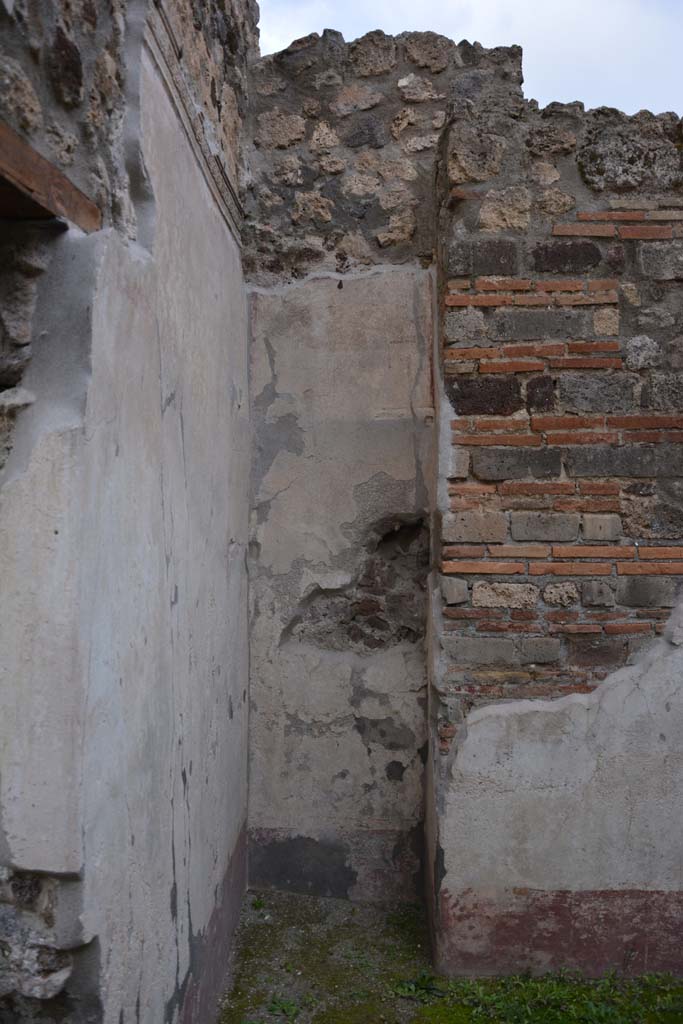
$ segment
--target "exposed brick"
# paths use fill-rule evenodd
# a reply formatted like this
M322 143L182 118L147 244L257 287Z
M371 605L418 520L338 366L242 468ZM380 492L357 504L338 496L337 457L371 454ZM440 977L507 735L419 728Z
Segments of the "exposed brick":
M577 279L552 280L548 279L546 280L540 280L536 282L536 288L540 291L556 291L579 292L584 290L585 285L583 280Z
M620 282L617 278L609 278L607 279L593 279L588 282L588 290L592 292L597 291L599 292L618 289Z
M563 611L551 611L546 613L545 616L546 621L551 622L570 623L579 621L579 612L562 610Z
M572 494L575 492L575 484L569 481L565 481L550 483L540 483L526 482L522 483L510 481L506 481L498 485L498 489L501 494L506 495L532 496L537 495L549 495Z
M652 634L652 626L650 623L638 622L614 622L612 623L605 623L604 630L607 635L645 634Z
M521 373L536 372L544 369L544 362L533 359L508 360L486 361L480 364L481 373Z
M444 352L444 361L462 361L477 360L481 358L489 358L496 353L495 349L480 347L471 347L467 348L447 348Z
M549 363L550 367L554 369L619 369L623 367L623 362L620 358L610 357L576 357L568 356L561 358L550 358Z
M444 558L475 558L484 557L486 553L486 547L482 544L478 545L468 544L447 544L443 546L442 553Z
M537 435L526 435L509 433L511 434L482 435L472 434L454 434L454 442L462 445L477 446L498 446L521 447L539 447L542 443L541 438Z
M683 561L650 562L639 561L635 562L617 562L617 571L619 575L683 575Z
M683 414L674 416L660 415L642 415L608 416L607 421L608 425L618 428L633 429L656 429L677 428L683 430Z
M550 544L488 544L489 555L493 558L547 558L550 554Z
M463 278L454 278L447 281L447 287L449 291L460 290L468 290L471 286L471 279L467 277Z
M597 352L612 352L619 351L621 346L619 341L609 340L602 340L591 342L568 342L567 349L569 353L586 354Z
M670 560L683 559L683 546L641 546L639 549L640 557L646 559L668 559Z
M617 444L619 441L619 434L614 432L607 432L599 433L584 431L576 431L574 432L551 432L546 435L546 443L549 445L562 445L564 446L573 445Z
M608 223L597 223L577 222L579 223L555 224L552 231L553 236L559 237L563 236L592 237L599 237L608 238L616 236L616 228L614 224Z
M477 418L472 421L473 429L484 433L497 432L528 431L529 427L529 420L528 416L524 415L520 417L491 417ZM455 428L459 425L458 421L454 421L451 425Z
M606 481L587 482L579 481L579 487L581 494L594 495L616 495L620 494L621 488L621 484L616 482Z
M580 212L577 213L577 220L582 222L611 221L641 221L645 219L645 211L641 210L634 210L632 211L614 211Z
M496 617L502 618L504 613L500 610L488 610L484 611L479 609L447 607L443 610L443 614L446 619L454 620L459 622L466 621L480 621L484 618L490 620Z
M497 276L493 277L478 277L475 281L475 288L479 290L501 290L506 291L529 290L532 286L532 281L529 279L524 279Z
M636 546L624 545L552 545L552 554L554 558L635 558L637 551Z
M570 306L614 304L618 302L618 295L616 291L606 291L584 294L559 294L555 296L555 301L557 305L564 306Z
M525 563L521 562L458 560L449 560L442 563L442 572L449 574L462 574L466 575L475 574L513 575L525 573Z
M549 541L560 540L574 540L578 535L580 520L579 515L553 513L549 512L511 512L511 534L513 539L522 541L529 540Z
M560 625L554 624L550 626L550 633L576 634L602 634L602 626L594 624L581 624L576 624Z
M576 576L589 575L610 575L612 571L612 563L604 562L531 562L529 566L529 574L533 576L556 575Z
M566 415L554 415L550 416L534 415L531 419L532 430L545 431L568 430L572 431L583 428L603 427L605 423L605 417L600 415L592 416Z
M563 343L533 343L524 345L526 344L503 345L503 354L512 358L528 356L535 357L545 357L562 355L566 349ZM491 353L490 348L486 354L490 359Z
M624 239L670 239L674 236L671 226L650 224L643 224L641 225L624 225L619 227L619 236Z

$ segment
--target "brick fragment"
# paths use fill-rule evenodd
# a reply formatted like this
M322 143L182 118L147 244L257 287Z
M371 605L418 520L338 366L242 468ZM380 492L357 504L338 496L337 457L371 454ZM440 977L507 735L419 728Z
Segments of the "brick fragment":
M652 634L652 624L644 622L613 622L611 623L605 623L604 628L605 634L610 635L643 634Z
M572 431L583 428L603 427L605 423L605 417L600 415L589 415L585 416L575 415L532 415L531 421L532 430L544 431L567 430Z
M500 446L523 447L539 447L542 443L541 437L531 434L527 435L514 433L489 435L483 434L458 434L453 435L454 443L469 446Z
M619 369L623 367L623 363L622 359L614 357L592 357L566 356L568 357L551 358L549 362L549 366L554 369Z
M488 277L477 277L475 280L475 288L483 291L487 290L502 291L523 291L531 289L533 284L530 279L513 278L501 276L490 276Z
M611 575L612 569L611 562L530 562L529 567L529 574L533 576L556 575L576 576Z
M525 573L525 562L511 562L456 560L449 560L442 563L442 572L449 574L462 574L466 575L475 574L513 575Z
M498 485L499 492L504 495L527 496L573 494L575 491L575 484L570 481L564 481L551 483L506 481Z
M619 434L615 432L610 432L606 431L599 433L584 431L577 431L573 432L549 432L546 436L546 443L549 445L561 445L565 446L576 445L615 444L619 443Z
M558 291L573 292L580 292L584 290L585 285L583 280L579 279L574 279L554 280L547 279L536 281L536 290L554 292Z
M641 559L668 559L670 560L683 559L683 546L640 546L639 552Z
M557 237L568 236L583 237L587 238L594 237L598 237L611 238L616 236L616 226L612 223L597 223L580 222L576 223L555 224L551 233Z
M645 210L630 210L628 211L613 211L581 212L577 213L577 220L581 222L612 221L641 221L645 219Z
M635 558L637 551L636 546L626 545L552 545L552 554L554 558Z
M619 237L623 239L638 239L642 240L659 239L670 239L674 237L671 225L641 224L643 225L624 225L619 227Z
M615 352L620 350L620 342L612 340L602 340L591 342L569 342L567 346L568 352L574 354L589 354L597 352Z
M542 371L546 365L542 361L535 359L519 359L517 360L500 360L482 361L480 365L480 369L482 373L525 373Z
M544 544L506 544L501 545L488 545L488 550L490 555L495 558L545 558L549 556L551 551L550 545Z
M602 634L602 626L595 624L585 624L572 624L564 625L552 624L550 627L550 633L577 634Z
M443 546L442 552L444 558L475 558L484 557L486 550L485 545L459 544L447 544Z
M619 575L683 575L683 561L648 562L644 561L637 561L633 562L617 562L617 571Z

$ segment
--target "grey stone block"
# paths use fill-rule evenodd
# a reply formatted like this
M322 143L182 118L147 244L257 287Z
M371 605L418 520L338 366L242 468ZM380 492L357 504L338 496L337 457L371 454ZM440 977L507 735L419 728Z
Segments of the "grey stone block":
M490 332L492 338L508 341L521 340L536 340L558 338L584 337L592 333L592 320L586 310L568 309L504 309L496 312L493 317Z
M560 399L567 408L581 412L609 412L630 411L634 408L636 379L624 375L615 376L599 375L587 373L568 373L560 376L559 387Z
M523 541L571 541L577 539L580 521L578 514L542 512L513 512L511 516L511 533L514 540Z
M472 473L481 480L493 481L529 477L546 479L559 476L561 471L561 455L559 449L522 449L515 451L490 450L475 451L472 456Z
M634 446L617 448L613 447L582 446L566 450L564 454L565 467L569 476L607 477L674 477L683 475L683 450L683 446Z
M445 542L466 543L473 543L486 542L503 543L507 537L507 518L504 512L489 512L476 510L456 513L444 519L442 530L442 537Z
M665 411L683 411L683 373L670 373L658 372L651 375L643 390L642 402L643 408Z
M454 605L465 603L468 599L468 586L466 580L458 577L441 577L441 591L445 603Z
M587 580L582 585L582 604L587 607L612 607L615 603L615 598L614 593L611 587L607 582L598 580Z
M675 604L677 584L673 578L658 577L634 576L619 579L617 585L617 600L618 604L630 607L671 607Z
M524 664L536 663L543 664L558 661L561 653L561 644L559 639L555 638L530 637L521 639L516 643L520 662Z
M549 242L537 245L532 252L533 265L535 270L540 272L561 273L583 273L600 264L602 257L600 249L595 243L585 240L565 241Z
M588 541L611 541L620 539L623 535L623 531L621 517L617 514L603 514L585 513L582 520L582 537Z
M648 242L641 244L639 253L641 270L645 276L659 281L678 280L683 280L683 241L665 242Z
M510 639L499 637L478 637L443 635L441 641L442 647L456 663L467 665L507 665L516 664L516 654L514 642Z

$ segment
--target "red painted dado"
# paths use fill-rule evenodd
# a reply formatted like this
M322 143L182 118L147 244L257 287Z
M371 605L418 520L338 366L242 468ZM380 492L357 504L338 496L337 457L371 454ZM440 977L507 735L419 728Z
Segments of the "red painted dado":
M599 976L611 971L632 975L655 972L683 973L683 945L681 931L683 916L683 893L674 891L613 890L599 891L545 891L529 889L508 889L493 894L482 891L441 892L435 940L435 956L438 969L452 975L502 975L529 971L536 974L561 970L576 970L587 976Z

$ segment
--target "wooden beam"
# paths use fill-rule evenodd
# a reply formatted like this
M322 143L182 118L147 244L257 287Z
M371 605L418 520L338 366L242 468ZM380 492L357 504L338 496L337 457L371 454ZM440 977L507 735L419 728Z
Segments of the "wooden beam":
M16 219L55 216L67 219L88 233L98 230L102 223L102 216L98 207L63 174L4 122L0 120L0 178L13 187L27 199L14 205L10 200L12 193L4 189L2 216Z

